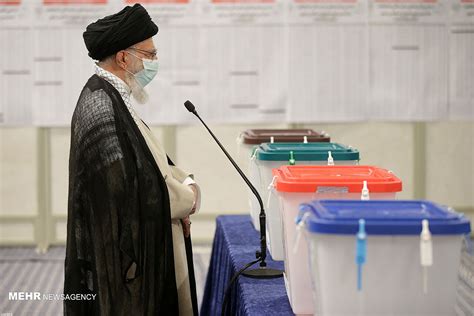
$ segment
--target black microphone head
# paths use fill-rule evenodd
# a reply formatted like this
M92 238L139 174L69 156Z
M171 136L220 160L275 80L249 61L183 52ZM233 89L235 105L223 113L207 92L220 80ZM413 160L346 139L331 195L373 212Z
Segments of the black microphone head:
M189 112L194 113L195 111L195 107L192 103L191 101L187 100L184 104L187 109Z

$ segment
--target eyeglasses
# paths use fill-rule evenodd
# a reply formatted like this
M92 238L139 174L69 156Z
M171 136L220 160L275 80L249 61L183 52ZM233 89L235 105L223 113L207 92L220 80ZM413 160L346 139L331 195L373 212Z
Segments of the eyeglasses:
M157 55L157 51L155 50L153 51L149 51L141 49L134 47L130 47L128 48L144 54L151 57L151 59L155 59Z

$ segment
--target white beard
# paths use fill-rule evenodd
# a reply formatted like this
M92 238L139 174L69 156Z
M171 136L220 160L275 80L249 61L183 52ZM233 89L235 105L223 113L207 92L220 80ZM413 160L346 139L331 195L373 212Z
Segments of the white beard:
M148 102L149 96L147 92L144 88L140 86L133 75L127 73L125 78L127 84L130 88L132 97L140 104L144 104Z

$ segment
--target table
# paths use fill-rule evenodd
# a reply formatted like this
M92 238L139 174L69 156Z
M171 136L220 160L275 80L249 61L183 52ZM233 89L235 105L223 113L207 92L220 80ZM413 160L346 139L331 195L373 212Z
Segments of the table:
M246 215L227 215L216 217L216 230L213 245L211 259L206 281L200 315L220 315L222 306L224 293L229 281L234 274L248 263L255 260L255 253L259 248L259 233L252 227L250 216ZM235 283L232 291L230 303L227 308L229 315L294 315L292 311L287 297L283 278L267 279L254 279L245 277L241 275ZM283 261L273 261L267 251L267 267L284 270ZM258 263L250 268L258 267Z

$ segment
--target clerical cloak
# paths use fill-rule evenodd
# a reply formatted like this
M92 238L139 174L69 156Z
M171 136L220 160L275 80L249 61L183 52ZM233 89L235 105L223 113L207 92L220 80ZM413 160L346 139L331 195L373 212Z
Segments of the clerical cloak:
M88 80L79 97L71 122L71 143L69 161L69 181L67 239L64 290L64 294L97 294L94 301L64 301L64 315L179 315L179 310L174 265L169 196L165 181L144 139L117 90L104 79L94 75ZM186 243L193 308L197 315L197 306L191 246L191 241L187 238Z

